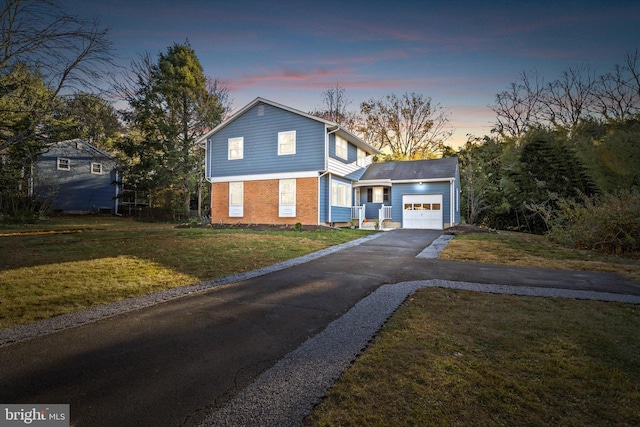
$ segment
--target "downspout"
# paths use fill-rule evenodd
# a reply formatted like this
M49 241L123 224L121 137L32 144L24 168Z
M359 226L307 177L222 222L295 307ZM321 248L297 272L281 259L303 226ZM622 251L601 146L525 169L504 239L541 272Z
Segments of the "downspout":
M450 182L450 223L449 221L450 227L454 227L455 214L455 179L451 179Z
M318 180L318 198L317 202L318 206L318 215L317 224L319 225L321 221L320 222L321 214L321 179L326 175L330 173L328 171L324 171L319 175Z

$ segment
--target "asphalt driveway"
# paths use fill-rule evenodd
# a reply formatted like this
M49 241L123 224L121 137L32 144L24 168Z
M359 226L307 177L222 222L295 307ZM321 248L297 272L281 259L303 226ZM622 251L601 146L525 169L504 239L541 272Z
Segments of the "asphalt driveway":
M421 280L438 279L506 285L578 289L640 295L640 284L612 274L560 271L483 265L416 258L442 232L423 230L399 230L383 234L362 244L291 267L126 313L97 322L37 337L0 348L0 403L70 403L72 426L197 425L211 411L222 406L260 375L382 285Z

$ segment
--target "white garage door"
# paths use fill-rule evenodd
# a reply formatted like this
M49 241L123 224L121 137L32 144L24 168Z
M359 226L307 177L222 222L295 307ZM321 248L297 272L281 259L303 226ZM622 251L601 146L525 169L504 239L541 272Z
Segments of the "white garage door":
M403 228L426 229L435 229L439 230L443 229L442 195L403 195Z

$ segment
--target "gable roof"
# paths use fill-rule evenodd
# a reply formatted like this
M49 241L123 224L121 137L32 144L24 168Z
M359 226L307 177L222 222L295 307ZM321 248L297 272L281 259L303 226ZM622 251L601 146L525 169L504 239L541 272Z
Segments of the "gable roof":
M67 146L78 151L84 152L88 154L93 157L102 157L110 159L115 160L114 156L96 147L84 139L80 138L77 138L68 140L58 141L48 145L48 148L51 149L56 147Z
M340 135L351 142L355 145L373 154L381 154L381 152L358 137L337 123L301 111L260 97L257 98L233 114L213 129L205 134L195 142L199 144L204 142L211 136L219 131L259 103L266 104L324 124L334 132Z
M429 160L401 161L374 163L370 165L362 176L359 181L380 181L384 180L395 181L420 181L445 180L455 178L458 160L455 156L451 158L445 158Z

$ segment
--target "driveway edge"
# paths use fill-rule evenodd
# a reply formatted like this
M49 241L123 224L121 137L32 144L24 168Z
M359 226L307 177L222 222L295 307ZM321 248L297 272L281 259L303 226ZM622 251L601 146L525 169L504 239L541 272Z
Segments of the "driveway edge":
M383 285L359 302L345 314L330 324L321 332L287 355L220 409L207 415L200 426L268 426L289 427L300 426L304 419L322 399L328 389L365 349L375 334L404 301L417 290L426 287L435 287L514 295L598 300L640 304L640 296L549 288L523 287L435 280L414 281Z

